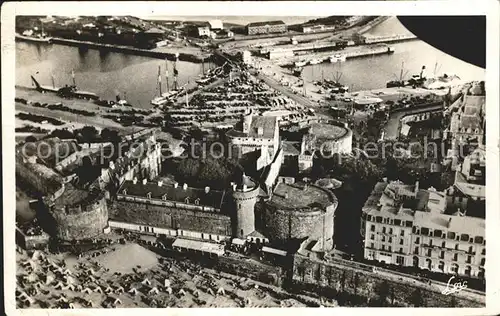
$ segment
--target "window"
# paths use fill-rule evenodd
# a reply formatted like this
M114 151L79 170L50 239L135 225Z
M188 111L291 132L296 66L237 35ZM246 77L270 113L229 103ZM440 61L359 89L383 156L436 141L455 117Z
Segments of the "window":
M429 233L429 229L424 227L422 227L421 230L421 235L423 235L427 236Z
M367 220L369 221L373 220L372 219L371 215L367 215ZM363 214L365 214L364 212Z
M417 247L415 247L414 252L414 254L418 254L419 252L419 248Z
M413 222L411 221L406 221L406 225L404 226L408 227L412 227L413 226Z
M383 222L382 221L382 217L381 216L377 216L376 218L376 222L379 223Z
M404 257L400 256L397 256L396 259L397 264L402 265L404 265Z
M469 239L469 235L467 234L463 234L460 236L460 240L463 241L468 241Z
M427 251L427 256L430 257L432 256L432 251L433 250L429 249Z
M374 248L374 243L370 243L370 248L374 249L372 248Z
M459 250L459 244L456 244L455 246L455 250Z
M481 258L480 265L483 266L485 265L485 258Z
M394 225L399 226L401 226L401 220L397 219L394 220Z
M446 252L442 251L441 250L439 258L440 257L442 259L444 259L445 253Z
M370 228L370 231L374 232L375 230L375 225L372 224Z
M385 242L385 236L382 236L382 242Z
M435 230L433 235L435 236L433 237L441 237L442 235L442 231L440 230Z
M382 245L382 248L381 248L384 252L385 248L385 245Z
M374 240L374 234L370 234L370 239L373 240Z
M474 243L478 244L482 244L484 239L484 238L480 236L476 236L474 239Z
M453 273L458 273L458 270L459 268L457 264L453 264L451 269Z
M448 239L450 239L454 240L456 235L454 232L448 232Z
M405 231L402 229L400 232L400 236L404 236Z
M389 237L388 242L391 243L392 243L392 237Z
M403 248L399 248L399 253L403 253Z
M486 250L487 249L483 248L481 254L484 255L486 254Z
M472 259L472 257L471 256L467 256L466 264L467 263L471 263Z
M420 243L420 237L416 237L415 243L418 244Z
M386 233L386 227L382 227L382 233Z
M468 250L468 253L471 253L472 255L473 251L473 246L470 246Z
M439 270L444 271L444 262L442 261L440 261L438 267Z
M391 228L389 228L389 234L393 234L393 229Z
M404 244L404 240L405 239L401 238L399 244L402 245Z
M392 247L390 246L388 246L388 251L391 252L392 252Z
M453 256L453 261L457 261L458 259L458 254L455 253Z
M443 241L441 246L442 248L446 248L446 243L447 242Z
M433 240L431 239L429 239L429 246L432 246L433 244Z

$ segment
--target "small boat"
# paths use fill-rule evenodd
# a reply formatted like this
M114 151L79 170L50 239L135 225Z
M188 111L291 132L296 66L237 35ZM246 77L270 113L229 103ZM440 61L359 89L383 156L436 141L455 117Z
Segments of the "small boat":
M309 64L312 65L319 64L323 62L323 60L318 58L319 59L313 59L309 61Z
M346 61L346 56L341 54L336 54L331 56L330 55L329 59L331 63L339 62L343 62Z

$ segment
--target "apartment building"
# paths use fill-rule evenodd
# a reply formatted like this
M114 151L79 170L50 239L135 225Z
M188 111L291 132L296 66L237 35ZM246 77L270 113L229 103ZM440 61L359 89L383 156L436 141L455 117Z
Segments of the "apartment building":
M427 190L419 189L418 182L414 185L407 185L400 182L379 182L363 207L361 232L364 237L364 258L403 266L411 266L436 272L461 275L480 278L484 278L485 270L485 219L466 216L464 212L457 212L453 214L446 214L446 195L431 188Z

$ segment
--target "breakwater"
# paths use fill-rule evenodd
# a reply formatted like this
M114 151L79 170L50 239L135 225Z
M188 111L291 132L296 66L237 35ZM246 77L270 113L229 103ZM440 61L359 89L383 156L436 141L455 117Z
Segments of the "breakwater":
M129 54L146 57L161 59L165 59L173 61L177 60L176 59L176 53L163 52L159 51L136 48L132 47L115 45L91 42L74 40L61 38L52 38L51 43L78 47L89 48L100 50L104 50ZM204 55L196 55L184 53L179 53L178 60L183 61L195 63L200 63L204 62L213 61L214 57L210 54Z

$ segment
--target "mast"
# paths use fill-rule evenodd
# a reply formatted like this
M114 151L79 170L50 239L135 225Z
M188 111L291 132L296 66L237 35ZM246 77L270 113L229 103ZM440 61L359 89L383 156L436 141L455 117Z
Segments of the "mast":
M178 73L177 66L177 62L179 57L179 53L176 53L175 57L174 68L174 89L177 90L178 88L177 81Z
M72 78L73 86L76 87L76 83L74 70L72 70L71 73Z
M202 77L205 73L204 60L204 55L202 58Z
M166 81L166 86L167 92L166 90L167 94L170 90L169 85L169 78L168 63L168 59L165 59L166 67L165 73Z
M162 95L162 91L161 76L161 66L159 66L158 69L158 81L159 93L160 97Z
M53 87L55 90L55 79L53 74L51 74L51 78Z

